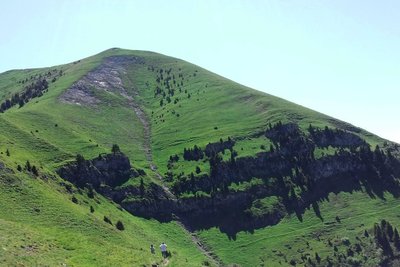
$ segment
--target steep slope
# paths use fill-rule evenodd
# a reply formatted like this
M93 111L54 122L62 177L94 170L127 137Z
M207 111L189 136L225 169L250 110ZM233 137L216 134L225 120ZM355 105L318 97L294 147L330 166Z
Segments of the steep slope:
M26 233L44 246L47 237L59 244L57 250L49 249L48 260L59 264L63 255L72 255L66 263L79 265L96 264L91 254L102 255L104 251L94 244L102 242L116 252L114 257L105 259L104 264L148 264L159 259L148 254L148 244L166 239L173 248L169 264L178 266L237 263L245 266L270 265L346 263L359 257L360 264L372 265L388 259L385 254L370 256L365 261L359 253L339 257L349 246L339 244L344 237L354 244L365 230L370 232L374 224L385 218L396 226L400 221L391 213L400 203L397 199L399 171L398 146L351 125L276 97L245 87L184 61L150 52L111 49L94 56L65 65L42 69L9 71L0 75L0 150L0 162L5 162L11 172L4 173L2 204L11 194L22 208L31 205L25 194L39 202L59 206L71 215L61 219L69 222L66 231L58 228L46 236L37 234L60 223L54 217L47 225L27 226L36 218L47 222L48 216L30 211L11 217L5 211L12 206L5 206L2 213L3 227L26 228ZM101 165L113 144L117 144L133 165L131 179L95 184L96 173L103 173ZM22 263L38 262L34 255L14 249L12 253L2 256L9 264L17 254ZM113 218L122 217L127 230L121 233L103 222L101 217L108 214ZM78 241L71 252L63 247L73 237L88 243L91 252L80 253ZM62 179L75 183L70 192L59 192ZM28 186L23 191L8 191L7 181ZM106 207L95 220L88 207L92 205L99 210L97 202ZM363 254L378 249L379 244L372 248L359 241ZM27 160L39 170L35 176L26 167ZM105 198L111 199L134 215L119 210ZM96 203L83 192L98 191ZM132 258L125 258L131 245L137 249ZM86 235L74 235L83 230L90 225L94 228ZM20 244L22 239L8 235L10 242ZM67 200L78 193L78 205ZM84 222L82 228L76 228L77 222ZM338 250L332 251L332 242Z

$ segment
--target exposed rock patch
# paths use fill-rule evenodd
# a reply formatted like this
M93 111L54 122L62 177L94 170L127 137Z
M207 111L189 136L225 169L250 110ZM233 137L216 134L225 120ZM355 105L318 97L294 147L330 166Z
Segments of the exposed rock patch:
M59 100L65 103L89 106L94 106L100 102L101 100L95 97L94 90L103 90L108 92L112 92L127 96L127 94L122 81L121 75L126 74L128 66L132 64L143 64L144 60L141 58L133 56L113 56L105 58L99 66L89 72L79 80L77 81L67 90L60 96Z

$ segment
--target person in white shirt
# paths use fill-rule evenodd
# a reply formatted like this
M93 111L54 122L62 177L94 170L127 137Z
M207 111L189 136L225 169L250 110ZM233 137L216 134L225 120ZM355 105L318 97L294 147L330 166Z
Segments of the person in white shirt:
M167 246L163 241L160 246L160 249L163 257L166 258L167 256Z

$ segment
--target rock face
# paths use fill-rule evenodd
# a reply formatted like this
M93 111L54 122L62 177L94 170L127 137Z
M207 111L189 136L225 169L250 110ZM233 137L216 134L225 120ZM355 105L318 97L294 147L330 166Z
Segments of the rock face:
M212 143L207 144L206 148L205 149L205 154L209 157L213 154L215 154L223 151L226 149L232 149L235 144L235 141L229 138L227 141L223 141L221 138L220 142Z
M315 144L319 147L326 147L330 146L335 147L355 147L364 146L368 144L357 135L338 129L332 130L327 127L323 130L318 129L310 127L309 129L310 135Z
M131 177L138 176L138 173L131 169L131 166L128 157L121 153L117 153L113 154L101 155L97 158L90 160L79 159L75 162L65 166L58 170L58 174L65 179L79 186L85 186L86 184L90 184L95 188L106 185L106 186L115 187L124 183Z
M355 134L341 130L309 128L309 133L303 132L296 124L283 124L279 123L266 130L265 135L274 144L270 151L251 156L238 158L234 156L224 162L219 154L226 149L233 151L235 142L231 140L209 144L205 149L210 168L210 174L190 175L181 179L173 179L172 190L177 197L170 194L160 185L151 182L144 188L131 185L120 187L127 179L141 175L132 168L127 157L121 153L103 155L89 161L78 157L76 162L61 168L58 172L61 176L81 187L91 184L96 191L112 199L134 215L166 221L173 220L175 215L182 218L193 228L200 229L217 226L223 231L234 234L242 230L248 230L278 223L288 213L295 213L300 217L305 210L312 206L318 216L318 201L327 197L329 193L334 192L360 190L362 186L372 193L380 195L384 190L396 194L400 193L400 181L395 177L400 177L400 161L389 152L385 153L378 147L372 151L367 143ZM233 183L251 182L254 177L261 181L236 191L228 187ZM316 158L314 155L315 149L329 147L331 154ZM266 202L265 207L261 199L277 199L277 205ZM198 146L194 151L203 151Z

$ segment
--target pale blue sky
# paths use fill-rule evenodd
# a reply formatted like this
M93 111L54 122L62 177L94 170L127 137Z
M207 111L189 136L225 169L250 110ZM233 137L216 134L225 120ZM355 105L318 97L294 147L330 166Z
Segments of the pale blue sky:
M121 1L68 0L30 1L0 1L0 72L16 68L39 67L61 64L92 55L112 47L155 51L187 60L243 84L295 102L349 122L389 139L400 142L400 14L400 1L344 0L319 0L221 1Z

